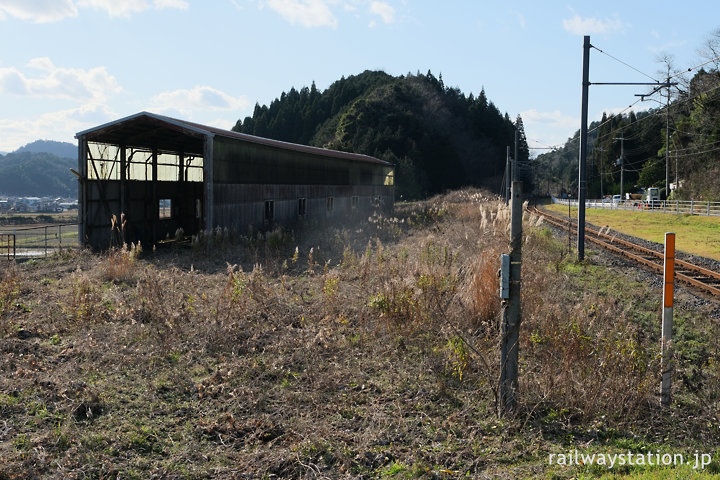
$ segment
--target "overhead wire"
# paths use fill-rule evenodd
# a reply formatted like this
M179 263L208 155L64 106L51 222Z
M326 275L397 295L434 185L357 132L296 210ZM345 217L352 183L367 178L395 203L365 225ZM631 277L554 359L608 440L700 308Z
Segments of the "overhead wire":
M720 151L720 147L719 147L711 149L697 152L686 153L678 155L674 154L677 152L674 150L672 150L673 155L671 156L679 158L683 158L710 153L718 151Z
M591 47L618 62L654 81L661 84L658 80L625 62L594 46ZM699 96L710 92L720 88L720 84L704 92L702 92L684 99L679 99L672 103L675 105L682 104ZM712 62L720 59L720 55L693 67L688 68L687 71L691 71ZM642 96L639 99L617 114L613 115L613 117L623 114L638 103L644 100ZM589 133L601 127L610 121L612 117L605 122L598 125L588 132ZM680 71L668 78L673 79L680 76L686 72L684 71ZM661 111L659 110L655 110L652 115L657 114ZM637 120L639 121L647 119L649 117L647 116ZM620 127L624 129L629 127L629 125ZM664 109L666 106L662 105Z
M662 82L624 61L591 44L592 48L640 74L659 84ZM623 115L629 110L645 99L642 95L640 98L618 113L611 116L604 122L602 122L588 131L588 134L595 132L608 123ZM662 108L651 110L649 114L638 119L634 122L620 127L621 133L640 122L658 116L666 110L669 106L661 104ZM679 71L672 75L667 77L667 82L689 72L715 61L720 60L720 54L710 60L689 68L685 71ZM689 101L694 100L700 96L714 91L720 88L720 83L717 86L691 96L690 95L685 98L675 100L672 105L677 106ZM678 158L695 155L720 151L720 147L700 152L695 152L683 154L680 152L693 148L692 146L685 149L673 149L674 156ZM625 169L626 172L640 173L640 169L626 168L641 162L645 162L653 158L646 158L627 163ZM646 149L640 147L624 151L628 154L638 153ZM696 146L694 148L710 146L718 144L719 142L712 142L712 143ZM618 131L614 130L606 135L616 135ZM595 142L601 141L599 134ZM624 140L634 139L636 137L629 137ZM680 131L676 127L674 131ZM590 177L594 178L600 174Z
M679 71L675 74L674 75L669 77L669 79L672 79L678 77L683 74L687 72L690 72L696 69L704 66L710 63L715 61L720 60L720 55L718 55L707 61L693 67L689 67L686 71Z
M643 72L635 67L600 49L593 45L591 47L616 61L624 65L633 70L650 79L657 83L661 83L658 80L647 74Z
M623 114L630 109L635 105L641 101L641 99L638 99L638 100L617 114L614 115L610 117L604 122L596 126L592 129L588 131L588 134L593 132L608 123L614 119L614 117L619 116Z
M649 114L637 119L634 123L625 125L619 128L623 131L640 122L648 121L648 119L665 113L666 106L664 104L661 108L648 110ZM675 100L670 106L679 106L687 102L694 100L699 97L714 91L720 89L720 84L719 84L709 89L681 99ZM624 114L627 110L641 101L643 100L641 99L632 104L632 105L619 113L611 116L606 121L592 129L589 133L597 129L606 124L618 116Z

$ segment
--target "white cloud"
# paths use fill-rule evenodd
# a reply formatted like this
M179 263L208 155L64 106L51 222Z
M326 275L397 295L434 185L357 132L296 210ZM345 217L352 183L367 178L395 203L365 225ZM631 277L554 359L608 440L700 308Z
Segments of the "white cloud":
M370 5L370 11L375 14L381 17L384 23L393 23L395 19L395 10L392 6L387 3L379 1L372 1Z
M158 10L167 9L169 8L174 9L187 10L189 7L189 3L184 0L154 0L153 3L154 8Z
M541 142L542 146L563 145L567 139L573 135L575 131L579 129L580 125L580 118L568 115L558 110L547 112L542 112L532 109L520 113L528 140L529 146L538 146L534 143Z
M106 71L105 67L95 67L88 70L56 67L49 58L42 57L30 60L26 66L29 72L23 72L14 67L0 68L0 93L4 93L41 98L49 98L98 103L105 101L109 94L122 91L114 77Z
M129 17L133 13L137 13L151 9L160 10L172 8L184 10L189 8L189 3L185 0L75 0L0 0L0 20L4 20L9 16L38 23L42 23L59 21L69 17L78 17L78 7L85 8L92 8L105 11L111 16Z
M150 103L152 109L162 111L174 110L184 115L189 115L193 112L204 111L214 111L246 109L249 105L248 100L244 97L234 97L212 87L208 86L196 86L191 89L181 89L167 92L163 92L151 98Z
M570 33L578 35L604 34L624 30L625 24L618 18L609 19L583 18L576 14L570 19L564 19L562 22L564 29Z
M74 142L74 133L108 122L117 117L117 113L110 111L105 105L88 104L72 109L47 113L31 119L13 120L0 118L0 151L14 151L19 147L38 139L50 139L59 141Z
M231 119L225 118L215 118L208 121L202 121L203 124L212 126L226 130L231 130L235 126L240 115L237 115L237 118L232 117Z
M76 7L71 0L2 0L0 3L0 20L4 19L9 16L38 23L52 22L61 20L68 17L76 17L78 12Z
M655 46L650 46L649 51L657 55L662 54L666 52L676 50L687 45L688 42L684 40L678 41L673 41L662 44Z
M12 67L10 68L0 68L0 93L7 93L17 95L27 95L29 91L26 79L16 68Z
M190 7L186 0L152 0L149 2L146 0L124 0L120 1L114 0L78 0L77 4L81 7L90 7L101 10L105 10L110 16L117 17L128 17L132 14L142 12L152 8L158 10L170 8L180 9L184 10Z
M293 24L297 23L306 27L319 27L328 26L336 29L338 23L336 18L329 7L326 0L267 0L266 4L273 10L280 14L283 18Z

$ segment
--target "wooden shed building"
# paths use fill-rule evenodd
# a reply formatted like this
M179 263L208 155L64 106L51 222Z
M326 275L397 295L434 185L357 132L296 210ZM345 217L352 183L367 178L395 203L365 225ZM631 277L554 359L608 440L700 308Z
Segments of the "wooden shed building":
M80 244L100 249L107 248L114 242L141 242L146 247L175 234L180 229L187 235L222 227L244 230L250 227L269 228L276 224L291 224L309 218L343 217L366 215L374 209L392 207L394 194L394 169L392 164L369 156L295 144L238 133L146 112L142 112L75 134L78 141ZM112 230L112 217L125 220L124 229Z

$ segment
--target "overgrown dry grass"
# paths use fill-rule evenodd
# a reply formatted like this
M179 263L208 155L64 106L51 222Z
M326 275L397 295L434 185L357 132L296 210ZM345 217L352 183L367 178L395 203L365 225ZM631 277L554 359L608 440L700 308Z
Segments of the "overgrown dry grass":
M592 264L572 264L548 230L529 218L525 224L520 404L515 417L497 419L495 402L498 370L498 256L508 248L507 209L484 192L465 190L419 203L398 205L392 218L376 215L360 225L336 225L302 231L237 234L221 231L197 239L193 248L133 254L120 248L99 256L86 253L6 268L0 282L0 478L412 478L576 476L590 467L559 470L547 465L547 454L585 443L596 448L620 448L632 441L640 448L690 447L713 438L720 399L717 344L694 312L680 313L677 358L680 378L670 418L660 417L657 396L657 302L649 300L648 287Z

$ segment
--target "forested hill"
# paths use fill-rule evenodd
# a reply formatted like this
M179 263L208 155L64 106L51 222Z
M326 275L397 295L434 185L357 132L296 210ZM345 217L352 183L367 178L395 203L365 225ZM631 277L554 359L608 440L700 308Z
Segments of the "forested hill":
M14 153L30 152L39 153L49 153L57 156L63 158L77 159L78 153L77 145L72 143L47 140L36 140L17 149Z
M466 95L456 88L445 87L441 75L438 79L431 73L394 77L382 71L366 71L361 74L338 80L322 93L314 85L297 90L292 88L267 106L256 105L253 115L237 122L233 130L244 133L291 142L371 155L396 164L396 193L403 198L420 198L449 189L467 185L486 186L496 190L500 188L506 160L506 146L513 145L516 122L521 130L520 160L528 160L528 151L520 117L514 122L487 99L483 89L476 98L473 94Z
M635 114L603 115L602 119L590 125L588 140L587 179L588 198L597 198L602 195L619 194L622 186L623 193L653 186L661 187L661 195L665 196L666 158L669 158L669 184L679 180L680 188L670 194L670 198L720 201L720 184L717 180L720 173L720 69L701 69L689 81L681 83L673 94L669 109L659 108ZM576 194L578 178L579 132L561 148L536 158L537 184L541 192L561 193L565 190ZM669 123L669 136L665 128ZM620 162L622 156L623 160L622 173ZM667 138L671 141L667 150Z
M77 178L71 173L70 168L77 168L77 158L59 157L53 154L44 152L32 152L27 150L10 153L6 155L0 155L0 195L19 196L56 196L70 198L77 196Z
M71 173L70 168L77 168L77 146L71 143L46 140L38 140L27 144L10 153L0 156L0 195L15 196L56 196L68 198L77 197L77 178Z

